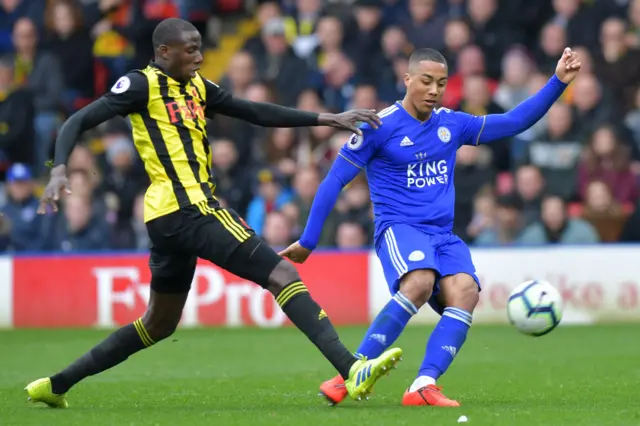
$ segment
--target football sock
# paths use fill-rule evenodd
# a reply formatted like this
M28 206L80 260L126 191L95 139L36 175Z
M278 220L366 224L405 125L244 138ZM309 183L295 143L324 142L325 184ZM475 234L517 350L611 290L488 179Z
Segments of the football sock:
M131 355L156 343L150 337L141 320L137 319L134 323L124 326L110 335L103 341L75 361L64 370L50 378L52 383L52 392L56 394L62 394L66 392L77 383L88 376L94 375L113 367L124 361Z
M379 357L385 350L395 342L402 332L413 315L418 312L418 308L399 291L393 297L378 314L367 331L356 353L371 359Z
M471 313L455 307L446 307L440 320L437 324L430 337L427 344L425 356L419 371L418 377L425 376L437 380L449 367L465 342L468 331L472 323L472 317Z
M303 332L340 374L343 378L347 379L351 368L357 359L341 342L335 329L324 311L311 297L307 289L301 281L297 281L288 285L277 295L276 300L286 315L299 330Z

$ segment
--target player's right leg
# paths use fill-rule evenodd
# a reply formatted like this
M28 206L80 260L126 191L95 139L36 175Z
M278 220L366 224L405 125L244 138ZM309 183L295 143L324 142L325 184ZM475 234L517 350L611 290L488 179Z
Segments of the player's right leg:
M154 244L159 243L159 247L152 247L149 262L152 274L150 298L146 312L141 318L117 330L66 368L53 376L37 380L27 385L25 389L31 402L42 402L53 408L68 408L66 394L71 387L87 377L98 374L123 362L130 356L170 336L175 330L180 320L194 274L197 257L186 254L173 254L164 233L172 229L174 217L163 217L151 222L148 227L150 235Z
M259 238L253 232L232 210L216 209L204 223L201 228L198 256L214 263L234 274L257 284L271 292L283 311L297 328L302 331L336 369L344 379L347 392L355 399L361 399L369 394L377 380L400 360L402 352L399 348L390 349L375 359L362 360L354 356L341 342L325 311L313 300L294 266L283 259Z
M439 266L435 248L440 237L425 234L408 225L395 225L385 230L377 251L388 284L393 297L378 314L369 328L357 352L366 357L374 357L396 341L411 318L431 297ZM321 393L331 402L336 404L343 400L345 396L339 376L321 384ZM439 391L430 396L429 406L447 404Z

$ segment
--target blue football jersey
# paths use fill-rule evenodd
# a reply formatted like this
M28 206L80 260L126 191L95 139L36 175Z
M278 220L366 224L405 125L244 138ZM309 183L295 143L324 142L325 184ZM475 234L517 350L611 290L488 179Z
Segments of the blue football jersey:
M453 183L456 153L462 145L478 145L486 116L476 116L443 108L435 109L427 121L421 122L411 115L398 102L378 113L383 124L376 130L367 125L362 126L362 136L353 135L340 151L340 155L355 166L366 171L374 210L375 236L376 242L387 227L398 223L411 225L430 234L450 233L453 227L455 192Z

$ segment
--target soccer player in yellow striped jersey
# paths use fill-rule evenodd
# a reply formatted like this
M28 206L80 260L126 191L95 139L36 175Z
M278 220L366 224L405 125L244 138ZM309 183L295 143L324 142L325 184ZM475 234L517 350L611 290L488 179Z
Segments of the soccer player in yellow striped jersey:
M356 399L366 396L380 377L399 360L402 350L395 348L372 360L358 358L344 347L324 310L313 300L292 264L284 260L261 240L233 210L221 208L214 195L215 189L210 169L211 155L205 129L205 119L217 113L239 118L261 126L288 127L326 125L359 133L356 122L366 122L375 127L381 123L373 111L364 110L350 111L340 114L316 114L265 103L256 103L238 99L197 73L202 61L200 34L189 22L172 18L159 23L153 34L155 57L146 69L131 72L120 78L106 95L70 117L61 129L55 148L54 165L38 211L44 215L50 206L55 212L61 189L70 192L65 165L76 141L82 132L118 115L130 117L134 141L151 181L145 197L145 221L151 242L149 263L152 275L150 297L147 310L141 318L119 329L59 373L32 382L25 388L31 401L44 403L52 407L67 408L66 392L85 377L97 374L126 360L129 356L170 336L179 323L195 271L197 258L203 258L238 276L256 283L271 292L286 315L316 346L344 379L349 394Z

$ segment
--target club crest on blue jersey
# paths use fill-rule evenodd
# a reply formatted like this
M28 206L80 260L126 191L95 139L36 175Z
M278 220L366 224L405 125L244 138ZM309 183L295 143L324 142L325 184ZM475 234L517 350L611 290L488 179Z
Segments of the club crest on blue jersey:
M347 147L351 150L357 150L362 146L363 142L363 136L355 134L353 134L347 143Z
M444 127L439 127L437 131L438 136L440 140L444 143L447 143L451 141L451 133L448 128Z

